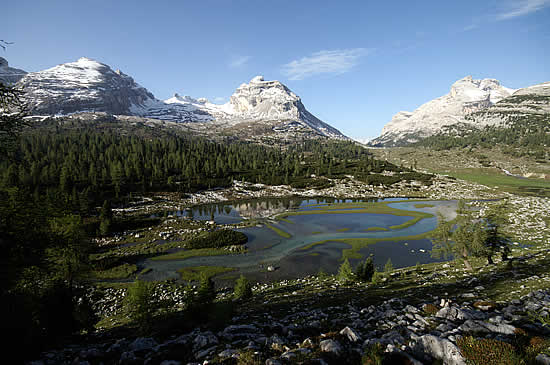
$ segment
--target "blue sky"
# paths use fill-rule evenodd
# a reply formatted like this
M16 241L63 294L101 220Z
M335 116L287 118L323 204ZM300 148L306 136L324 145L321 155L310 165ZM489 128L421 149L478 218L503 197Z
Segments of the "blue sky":
M86 56L122 70L162 100L176 93L207 98L217 103L225 102L237 87L257 75L279 80L300 96L310 112L352 137L376 136L396 112L403 110L413 110L425 102L447 93L452 83L465 76L499 79L504 86L518 88L550 80L550 0L368 1L251 0L247 1L128 1L124 0L34 1L19 0L3 3L0 24L0 38L14 43L0 53L12 66L31 71L37 71Z

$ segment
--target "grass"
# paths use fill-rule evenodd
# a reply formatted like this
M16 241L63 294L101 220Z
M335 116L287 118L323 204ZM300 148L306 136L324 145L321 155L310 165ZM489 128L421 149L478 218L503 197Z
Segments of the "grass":
M346 244L351 248L342 250L342 256L341 260L348 259L359 259L363 258L363 255L359 253L359 250L372 244L383 241L393 241L416 240L428 238L433 231L415 235L397 237L379 238L350 238L334 239L326 240L315 242L300 248L300 250L305 250L310 249L314 247L332 242L338 242Z
M422 219L432 217L433 215L427 213L423 213L427 215L423 217L416 217L403 223L402 224L389 226L390 229L393 230L397 230L406 228L416 224L417 223Z
M342 229L338 229L335 231L340 232L345 232L349 230L351 228L340 228Z
M294 224L294 222L288 219L284 218L278 218L278 220L283 221L287 223Z
M154 257L153 256L152 260L183 260L188 259L193 257L204 256L208 256L227 255L233 253L229 251L221 248L202 248L200 249L195 249L183 250L175 252L170 254Z
M414 207L419 209L424 208L434 207L434 205L426 203L416 203L418 204L414 204Z
M363 232L378 231L386 231L390 230L384 227L370 227L368 228L363 230Z
M470 170L466 169L459 172L454 172L449 175L464 180L471 181L488 186L494 187L495 186L511 192L521 193L524 189L533 189L550 190L550 182L538 179L518 178L506 175L487 173L489 172L482 172L478 170Z
M278 235L284 238L288 238L287 239L292 237L292 235L285 231L279 228L269 224L266 224L266 227L272 230Z
M388 214L398 216L409 216L413 218L421 218L418 220L434 216L432 214L415 211L410 211L393 208L388 206L388 203L397 203L395 202L375 202L373 203L339 203L312 210L291 212L282 213L275 218L278 219L285 218L291 216L303 215L326 214ZM405 202L411 202L409 200Z
M116 266L112 268L106 270L96 271L95 270L93 274L95 278L100 279L125 279L136 273L138 269L136 265L132 264L124 263L124 264Z
M152 268L145 268L139 272L138 276L144 275L152 271Z
M180 274L182 280L187 281L199 281L202 275L210 278L218 275L238 270L234 268L215 266L195 266L193 267L188 267L177 270Z

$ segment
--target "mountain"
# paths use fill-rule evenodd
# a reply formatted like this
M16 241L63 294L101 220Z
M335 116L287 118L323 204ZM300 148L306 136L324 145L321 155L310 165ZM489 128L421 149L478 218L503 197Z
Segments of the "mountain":
M30 113L36 115L45 115L68 114L78 112L104 112L112 114L133 115L133 110L139 110L142 106L155 100L153 95L134 81L131 77L118 70L114 71L108 66L91 59L82 57L75 62L62 64L43 71L27 73L17 84L25 90L25 100L30 104Z
M27 72L23 70L15 68L9 67L8 61L0 56L0 82L7 84L14 84L27 74Z
M457 124L446 126L438 133L422 139L418 145L440 150L447 150L451 148L481 147L491 149L497 146L500 151L512 156L530 159L538 162L547 161L550 154L550 81L515 91L512 95L505 98L487 108L467 114L464 118L469 124Z
M163 101L157 99L146 89L138 84L129 76L119 71L113 71L109 66L88 58L80 58L78 61L59 65L43 71L26 74L17 84L25 90L31 113L35 115L62 115L85 112L102 112L115 115L132 116L181 123L201 123L212 124L215 129L230 129L235 133L243 128L252 129L266 133L285 135L297 132L340 139L347 138L336 129L318 119L305 108L300 98L279 81L265 81L262 76L255 77L247 84L242 84L231 97L229 102L222 105L214 104L203 98L197 99L176 94L171 98Z
M473 123L464 117L471 113L486 109L512 94L515 90L504 87L495 79L474 80L470 75L452 84L449 93L422 105L413 112L403 111L396 114L388 124L384 126L381 135L369 143L374 146L394 146L407 144L443 131L444 127L461 123Z

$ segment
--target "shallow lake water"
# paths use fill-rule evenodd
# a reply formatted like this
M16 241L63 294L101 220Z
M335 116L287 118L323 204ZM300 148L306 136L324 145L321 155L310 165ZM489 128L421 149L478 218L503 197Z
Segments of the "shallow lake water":
M144 278L154 280L180 277L176 271L184 267L200 266L222 266L236 268L238 271L216 278L222 281L224 276L233 277L242 273L254 281L268 281L294 278L318 273L321 268L328 273L335 273L341 263L342 250L351 247L343 242L331 242L331 240L350 238L395 238L395 240L377 242L360 249L359 253L366 257L373 253L376 267L381 268L390 257L395 268L438 261L430 257L431 243L428 239L412 240L400 239L400 237L413 236L433 230L437 224L436 211L441 211L452 215L456 207L456 201L407 201L400 199L389 199L388 206L396 209L432 213L433 217L422 219L415 224L405 228L391 230L390 226L400 225L414 218L410 216L398 216L390 214L355 213L335 213L343 209L350 212L349 204L341 209L333 206L335 214L321 214L293 215L287 217L287 221L269 221L270 225L290 234L290 238L283 237L265 225L237 229L248 236L248 252L244 254L199 257L182 260L159 261L145 260L143 266L153 269ZM288 211L304 211L313 210L330 203L354 203L350 200L318 199L289 199L273 200L259 201L195 207L188 215L192 215L194 219L211 219L213 214L216 223L233 223L244 219L268 217ZM326 243L303 249L307 245L325 240ZM364 231L371 227L384 228L388 230ZM267 272L267 266L273 266L277 269L272 272ZM172 213L176 215L183 215L186 211ZM353 267L358 260L349 260ZM417 204L432 205L417 208ZM359 207L351 207L357 211Z

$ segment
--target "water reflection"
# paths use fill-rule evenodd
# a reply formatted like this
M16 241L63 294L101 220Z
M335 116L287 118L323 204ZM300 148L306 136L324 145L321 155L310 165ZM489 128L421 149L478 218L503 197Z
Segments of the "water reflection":
M409 216L399 216L388 214L352 213L314 214L289 216L286 221L269 222L271 226L290 234L290 238L283 237L275 230L264 225L238 229L249 237L247 254L198 257L186 260L162 261L145 260L144 266L152 268L151 278L175 277L174 273L178 268L203 265L234 267L254 280L265 281L299 277L310 274L316 274L321 269L329 273L335 273L341 262L342 250L349 248L347 244L330 240L353 238L375 238L388 239L395 238L395 241L380 241L361 249L359 253L366 257L373 253L375 257L375 264L380 267L391 257L394 267L412 266L419 262L424 263L437 261L430 257L431 242L427 239L403 241L402 237L412 236L433 230L437 226L436 210L452 215L456 207L456 201L435 201L423 202L423 207L417 208L418 202L409 202L394 198L385 201L396 201L387 205L397 209L427 212L435 215L430 218L425 218L411 226L396 230L389 227L403 224L413 218ZM214 219L217 223L233 222L247 219L268 217L291 210L310 210L326 204L364 202L365 200L342 200L326 198L312 199L286 198L250 201L227 204L213 204L195 207L188 211L196 219ZM304 246L325 240L327 243L304 250ZM266 268L269 264L275 266L279 270L267 273ZM379 228L375 232L368 228ZM178 216L184 213L176 212Z

